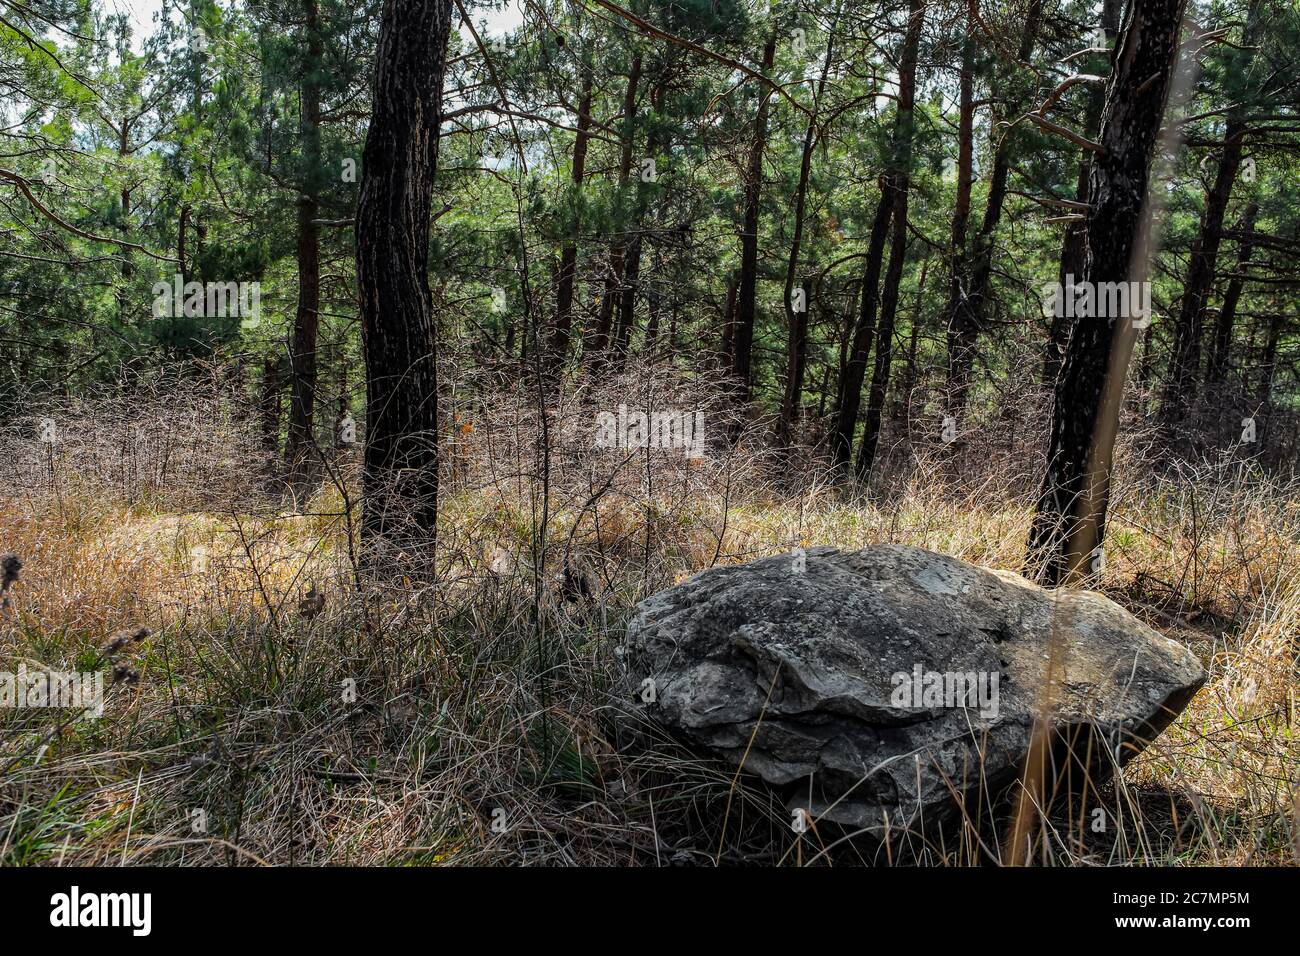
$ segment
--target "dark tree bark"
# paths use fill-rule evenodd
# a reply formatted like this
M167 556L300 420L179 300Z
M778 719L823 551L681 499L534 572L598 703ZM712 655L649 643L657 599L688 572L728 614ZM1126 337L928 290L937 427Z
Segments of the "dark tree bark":
M607 265L607 273L600 305L596 332L591 345L591 352L601 354L611 343L614 332L615 311L620 298L620 286L625 267L626 241L622 237L612 244ZM642 57L639 53L634 56L629 73L623 105L623 124L621 138L621 150L618 183L621 190L625 188L629 180L633 160L636 120L636 103L642 68Z
M119 322L125 324L127 320L128 304L128 284L133 272L129 257L123 256L119 269L119 274L122 281L116 294ZM120 216L120 228L124 237L129 237L130 228L132 188L129 183L124 183L119 192ZM130 115L123 115L118 133L118 155L123 161L135 151L130 139L131 119Z
M319 326L320 282L319 204L318 197L321 155L321 70L323 66L323 43L316 0L303 0L306 55L302 74L300 132L302 179L297 204L297 248L298 300L290 354L292 388L285 454L288 482L298 507L305 506L316 477L314 422L317 379L317 343Z
M189 281L190 276L187 266L187 248L189 224L191 212L191 207L187 204L180 207L178 222L177 248L178 272L181 277L182 285Z
M969 271L963 275L964 305L953 312L954 323L950 335L949 374L949 411L959 418L965 408L979 335L985 330L988 320L988 303L997 231L1004 208L1016 134L1014 130L994 132L999 138L994 154L985 211L970 251ZM1020 63L1027 63L1033 51L1041 21L1042 0L1033 0L1028 8L1018 53ZM1013 104L1013 111L1020 113L1019 104Z
M816 136L816 110L814 106L814 115L810 116L803 140L800 169L796 190L793 229L790 254L787 264L783 297L788 330L787 351L787 373L779 423L780 437L783 444L789 444L794 424L800 412L806 361L807 327L810 304L810 284L806 279L803 285L803 308L798 312L794 309L793 300L803 236L807 191ZM826 53L813 104L821 102L833 57L834 33L828 39Z
M1243 237L1239 242L1236 268L1224 294L1216 322L1212 348L1208 361L1207 380L1214 385L1222 384L1226 377L1229 361L1232 337L1238 303L1243 289L1249 262L1254 250L1252 237L1258 212L1258 203L1252 200L1243 214L1238 230Z
M925 7L922 0L909 0L909 21L899 68L899 93L893 140L892 170L888 177L886 187L892 209L892 231L889 263L882 292L880 322L876 337L875 360L862 438L855 469L859 481L867 478L874 462L887 394L892 362L894 330L902 276L906 259L910 174L912 165L916 71Z
M737 277L732 274L727 277L726 294L722 319L722 330L720 350L724 367L727 371L732 367L733 361L735 319L737 291Z
M752 386L752 348L755 328L756 310L759 216L762 191L762 171L767 132L767 115L771 92L769 88L760 88L760 97L745 175L743 224L741 235L741 263L732 354L733 360L731 372L735 385L735 399L742 404L749 402ZM765 74L771 70L774 60L777 37L775 31L766 42L763 53L761 68Z
M635 322L635 305L640 283L640 270L644 241L644 225L647 201L644 181L638 175L635 187L636 196L630 230L631 236L626 251L617 325L615 363L620 370L625 366ZM657 115L661 113L667 84L671 78L671 65L666 67L650 93L651 111ZM646 141L646 158L657 159L657 154L662 147L660 129L655 125L651 125Z
M874 364L861 440L855 466L855 474L860 481L866 480L874 463L892 365L895 324L901 279L906 257L909 177L905 174L891 182L893 213L890 257L881 298L881 316L875 339Z
M648 320L645 334L644 349L647 356L652 356L655 350L661 325L662 307L662 297L658 290L652 286L647 293Z
M1240 172L1244 139L1247 132L1243 106L1237 103L1229 112L1214 182L1207 194L1197 237L1193 245L1174 335L1174 343L1169 374L1162 403L1163 416L1167 424L1176 425L1186 414L1189 395L1199 379L1205 318L1216 273L1218 252L1222 237L1224 221L1233 186ZM1249 71L1250 51L1258 23L1259 3L1253 2L1249 5L1243 39L1243 59L1239 69Z
M1188 396L1199 377L1205 316L1216 272L1218 252L1222 237L1224 219L1232 188L1240 169L1245 126L1239 119L1229 121L1214 182L1207 195L1197 238L1194 242L1179 312L1176 323L1170 369L1162 404L1164 419L1171 424L1180 421L1186 413Z
M1058 282L1063 289L1075 278L1081 277L1083 272L1086 240L1084 222L1072 222L1067 225L1063 239ZM1041 379L1044 385L1052 385L1058 376L1065 346L1068 340L1071 320L1063 315L1053 315L1050 327ZM1087 92L1084 127L1086 136L1096 136L1105 100L1105 89L1094 87ZM1108 46L1112 47L1118 31L1122 0L1104 0L1099 23L1106 37ZM1075 195L1076 202L1087 202L1093 153L1085 148L1080 156ZM1109 55L1094 54L1087 71L1098 76L1109 67Z
M800 284L804 305L802 310L791 313L790 339L787 350L788 362L785 391L779 423L779 441L787 446L793 440L794 428L802 413L802 398L807 368L807 358L809 311L812 305L813 283L811 277L804 277Z
M849 345L841 365L833 416L834 422L831 437L832 460L837 472L846 469L851 459L853 434L858 417L867 362L872 346L879 302L879 281L891 214L893 193L882 176L880 193L868 241L865 270L859 301L859 309Z
M911 395L916 385L919 333L923 320L922 306L931 257L927 254L922 263L914 298L903 377L897 389L892 415L895 423L904 423L910 415Z
M975 42L972 19L968 11L959 80L959 110L957 174L956 192L950 246L949 292L944 315L947 325L949 361L948 382L950 390L959 393L962 406L968 381L961 375L965 368L958 360L959 356L964 359L964 350L970 346L970 331L975 327L967 305L969 272L967 237L969 224L973 178L973 81Z
M437 164L446 46L451 26L452 0L386 0L378 42L372 116L367 136L356 221L357 273L361 326L367 376L366 440L363 473L364 507L362 533L372 541L380 537L407 536L431 541L436 529L438 445L436 337L427 270L433 181Z
M556 294L556 311L549 344L549 350L554 368L567 358L572 327L572 315L577 272L577 246L575 237L562 247ZM582 71L583 82L576 121L576 132L571 163L571 180L576 195L580 190L584 180L586 159L590 138L594 72L590 65L584 64ZM575 232L581 224L575 221Z
M1272 413L1273 389L1276 374L1279 343L1283 328L1285 314L1280 309L1273 312L1269 317L1266 339L1259 366L1259 379L1256 390L1257 417L1260 421L1257 430L1257 441L1263 444L1269 436Z
M1113 446L1118 424L1120 400L1135 335L1130 315L1076 319L1055 391L1046 472L1029 541L1030 561L1042 564L1045 578L1053 585L1071 581L1081 573L1103 540ZM1147 197L1150 168L1176 66L1185 0L1133 0L1116 54L1101 125L1100 145L1106 150L1092 164L1083 281L1094 284L1145 280L1151 212Z
M261 392L259 402L259 413L262 448L268 472L264 476L269 482L274 478L275 466L280 447L281 389L282 385L281 360L277 357L268 357L264 360Z

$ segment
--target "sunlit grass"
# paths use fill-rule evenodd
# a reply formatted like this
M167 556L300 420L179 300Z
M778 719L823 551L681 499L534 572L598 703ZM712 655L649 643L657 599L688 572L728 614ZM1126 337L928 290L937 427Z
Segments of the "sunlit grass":
M27 564L0 629L0 667L88 668L111 634L145 624L154 633L129 656L140 683L112 687L104 719L74 722L52 736L57 714L0 713L0 831L0 860L10 863L274 863L451 864L460 862L663 863L667 841L688 861L792 861L817 855L797 850L781 805L745 788L744 826L720 829L732 774L659 741L647 750L627 751L610 706L622 628L636 600L702 569L815 545L856 548L882 542L909 543L996 568L1020 570L1032 510L1023 495L955 492L933 476L917 478L887 499L849 499L829 488L786 492L751 479L725 487L723 467L664 474L648 497L634 460L603 495L560 474L551 488L544 530L537 489L487 478L447 490L441 504L438 583L359 588L352 564L355 490L326 486L303 516L250 500L228 510L186 510L67 487L57 495L9 499L0 510L0 549L17 552ZM1181 717L1107 789L1105 832L1064 828L1045 840L1048 857L1061 863L1295 864L1297 857L1296 637L1300 621L1300 514L1288 492L1258 484L1120 483L1112 510L1105 567L1093 583L1153 627L1189 645L1206 665L1210 679ZM574 601L561 592L565 566L588 578L590 599ZM970 863L969 847L921 851L922 863ZM303 614L298 603L310 585L327 596L320 615Z

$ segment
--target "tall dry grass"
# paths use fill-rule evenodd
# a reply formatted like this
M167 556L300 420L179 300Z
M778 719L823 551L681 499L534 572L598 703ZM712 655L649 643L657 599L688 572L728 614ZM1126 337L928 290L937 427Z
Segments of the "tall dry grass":
M953 446L941 444L934 407L915 401L884 436L885 470L868 493L848 494L828 481L811 436L790 454L769 448L769 423L729 417L715 394L681 376L641 369L618 379L569 381L540 414L529 388L479 388L446 401L447 448L433 580L373 580L356 566L356 449L328 449L319 494L300 511L264 479L271 469L237 390L205 379L169 383L165 393L74 405L44 404L0 438L5 493L0 501L0 547L26 562L0 626L0 668L119 669L101 720L68 720L60 711L0 710L0 861L10 864L804 864L894 862L951 865L998 860L998 843L975 821L955 835L901 834L897 843L870 847L824 825L797 834L782 803L729 769L686 752L625 708L617 647L636 601L701 569L810 545L914 544L994 567L1020 568L1035 486L1042 397L977 417ZM1182 470L1161 470L1148 431L1132 419L1120 463L1100 589L1198 654L1210 678L1184 714L1087 807L1042 812L1034 833L1033 859L1056 864L1291 864L1300 859L1296 703L1300 623L1300 515L1295 488L1270 480L1239 447ZM593 416L622 404L706 411L710 449L700 460L670 450L593 448ZM152 633L105 658L112 635L142 627ZM34 440L37 418L59 423L55 445Z

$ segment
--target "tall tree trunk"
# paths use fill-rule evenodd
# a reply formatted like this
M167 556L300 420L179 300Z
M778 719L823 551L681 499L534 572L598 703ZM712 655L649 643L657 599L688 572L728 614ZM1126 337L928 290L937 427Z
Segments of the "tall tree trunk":
M660 330L662 311L662 297L660 292L652 285L647 294L648 318L645 335L644 350L648 358L652 358Z
M955 393L959 398L952 403L964 406L969 366L965 364L966 351L972 347L974 324L968 313L968 260L967 237L971 207L973 176L973 82L975 43L971 13L968 9L959 80L959 110L957 174L956 191L950 246L949 292L944 315L947 325L949 362L948 369L948 384L950 396Z
M743 223L741 237L741 265L738 289L736 322L734 331L732 377L735 384L737 402L743 404L750 400L752 385L752 348L755 328L756 306L759 214L762 191L762 171L767 132L767 117L771 90L763 87L759 92L759 100L745 175ZM766 74L773 67L777 37L775 32L768 38L763 51L761 69Z
M1189 390L1193 389L1199 376L1205 313L1215 276L1218 251L1221 242L1224 218L1234 182L1240 169L1244 126L1239 120L1229 120L1214 183L1207 195L1197 238L1194 242L1179 312L1175 326L1173 353L1162 406L1163 417L1170 424L1180 421L1186 413Z
M452 0L386 0L378 42L372 116L366 140L356 221L357 275L362 336L367 376L366 440L363 470L364 507L362 533L370 539L408 535L429 541L436 530L438 475L438 436L436 335L427 270L433 181L437 164L445 57L452 16Z
M1066 227L1063 239L1058 280L1060 288L1065 289L1083 273L1086 240L1084 222L1071 222ZM1061 308L1059 316L1054 314L1051 322L1041 378L1044 385L1052 385L1058 376L1065 347L1069 337L1071 321ZM1085 111L1084 136L1097 136L1105 99L1105 88L1093 87L1088 90ZM1113 49L1115 38L1118 32L1122 0L1103 0L1100 23L1108 47ZM1087 203L1093 152L1083 149L1080 156L1076 183L1075 202ZM1093 54L1086 71L1098 76L1109 69L1110 55Z
M720 350L724 367L727 371L732 367L733 361L735 321L737 290L737 276L733 273L728 275L726 283L726 292L722 322L722 330Z
M1103 540L1113 446L1117 429L1123 387L1135 334L1130 315L1076 319L1055 391L1046 473L1029 540L1030 560L1043 563L1045 578L1053 585L1072 581L1084 570ZM1100 143L1106 153L1098 155L1092 166L1086 227L1087 242L1083 280L1093 285L1145 280L1151 212L1147 194L1150 168L1177 61L1185 0L1134 0L1117 50L1102 121Z
M620 297L620 284L624 273L626 250L626 240L620 237L612 245L607 265L608 270L601 299L596 332L592 342L591 351L598 354L602 352L610 345L614 329L615 309ZM639 53L634 56L629 73L623 105L623 125L618 183L621 191L627 185L632 167L636 120L636 103L642 68L642 57Z
M189 281L189 272L187 266L187 247L189 223L191 212L190 206L186 204L179 209L177 248L178 272L181 276L182 286Z
M128 300L127 285L133 273L129 256L123 256L119 269L121 282L116 293L119 323L127 324ZM124 238L130 239L130 222L132 187L125 182L120 189L119 198L121 219L120 228ZM130 116L123 115L119 132L118 154L125 166L125 160L133 152L130 137Z
M323 63L323 45L317 0L303 0L306 56L302 71L300 132L302 174L297 205L298 234L297 243L298 298L290 357L292 386L285 456L289 485L298 507L304 507L317 474L314 427L320 295L320 248L318 219L321 152L321 87Z
M903 378L897 391L892 416L896 423L905 423L910 413L911 396L917 381L917 369L919 330L922 324L924 291L929 270L930 258L928 252L922 263L914 298Z
M1278 307L1270 315L1265 344L1259 367L1260 376L1256 391L1257 418L1261 419L1256 436L1258 442L1264 443L1268 436L1272 415L1272 396L1277 364L1278 349L1285 313ZM1274 304L1270 299L1270 306Z
M280 448L281 384L281 359L277 357L268 357L264 360L259 408L262 449L267 472L264 476L269 483L275 479L275 466Z
M563 363L567 356L572 326L572 314L577 272L577 249L576 235L562 247L556 295L556 311L548 349L554 367ZM585 62L582 68L582 91L580 96L571 166L571 179L575 196L575 218L572 224L576 234L581 225L576 218L579 197L585 174L585 166L590 136L594 75L594 70Z
M1247 130L1242 107L1239 103L1229 113L1214 182L1207 195L1197 238L1192 247L1188 271L1174 332L1174 346L1162 407L1163 416L1167 424L1175 425L1186 415L1188 397L1199 379L1205 315L1216 272L1218 251L1222 237L1224 220L1232 189L1240 171L1244 138ZM1243 39L1243 50L1249 51L1256 29L1259 7L1258 0L1252 0L1248 10ZM1241 69L1248 70L1250 63L1248 52Z
M925 7L923 0L909 0L909 22L899 69L899 92L892 147L892 169L886 182L892 209L892 232L889 263L882 292L880 322L876 337L875 360L862 438L855 469L859 481L866 479L874 462L887 394L892 361L894 331L902 276L906 260L909 193L913 148L916 71Z
M779 441L787 446L793 439L794 427L801 417L803 405L802 398L807 368L807 356L809 313L812 305L813 289L813 278L805 276L801 281L800 286L804 307L791 315L790 339L787 350L788 363L786 384L779 425Z
M639 289L641 260L644 242L644 223L646 212L645 180L638 174L635 186L635 200L630 240L626 252L617 326L615 364L620 370L625 366L635 322L635 303ZM664 95L671 76L671 66L667 65L650 93L652 112L657 116L662 112ZM658 125L651 125L646 140L646 157L657 162L657 154L661 147L661 132Z
M995 128L998 143L995 149L986 204L980 227L973 241L968 273L963 276L965 292L964 307L954 312L958 322L950 338L949 375L949 412L959 418L965 409L978 336L984 331L988 321L988 295L990 290L997 231L1004 208L1016 130ZM1042 0L1032 0L1027 12L1018 55L1020 63L1027 63L1033 51L1041 23ZM1020 104L1012 104L1012 111L1018 115L1022 110Z
M879 300L879 281L892 207L892 194L885 177L881 178L880 193L869 237L857 317L849 346L841 364L833 416L834 421L831 436L832 461L837 472L845 470L851 460L853 433L857 422L866 367L874 336Z
M1207 380L1214 385L1222 384L1226 377L1237 308L1244 284L1249 261L1254 249L1250 236L1254 231L1258 210L1257 200L1252 200L1243 214L1238 229L1242 237L1239 241L1236 269L1225 292L1217 318L1211 352L1208 361Z
M816 137L816 105L823 95L832 61L834 38L833 32L829 37L822 70L814 98L814 109L805 129L798 182L796 188L793 233L786 272L783 296L788 331L787 352L787 375L781 410L779 430L782 443L789 444L793 427L800 410L806 361L806 348L810 285L806 279L803 285L803 302L801 310L796 311L793 300L802 242L807 192Z

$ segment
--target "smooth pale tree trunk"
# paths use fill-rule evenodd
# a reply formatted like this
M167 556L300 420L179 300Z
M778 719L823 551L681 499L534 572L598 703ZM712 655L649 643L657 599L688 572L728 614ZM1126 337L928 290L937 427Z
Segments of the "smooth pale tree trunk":
M302 102L299 134L303 174L297 204L298 237L297 243L298 300L290 353L291 388L289 420L285 446L285 460L289 485L298 507L304 507L317 474L316 448L314 425L317 379L317 347L320 300L320 238L318 193L321 157L321 71L323 67L323 43L316 0L304 0L304 28L306 52L301 89Z
M446 49L452 18L452 0L386 0L379 34L372 116L366 140L356 221L357 275L362 336L367 378L366 439L363 470L363 538L373 543L392 537L432 542L436 527L438 479L438 436L436 338L427 269L433 184L437 163Z
M744 210L741 237L741 259L732 355L732 377L734 381L736 400L743 405L750 400L752 387L752 349L755 330L756 310L759 216L762 191L762 168L767 135L767 117L771 91L765 88L758 93L760 98L749 152L744 185ZM773 33L765 43L760 69L765 73L770 71L774 62L777 34Z
M1041 566L1047 583L1055 585L1074 581L1091 567L1103 542L1113 448L1117 430L1122 392L1135 334L1132 316L1076 318L1055 390L1046 471L1029 541L1030 562ZM1150 230L1149 175L1177 61L1185 0L1134 0L1118 44L1098 141L1105 152L1097 155L1092 166L1086 227L1086 263L1082 280L1092 285L1146 280Z

